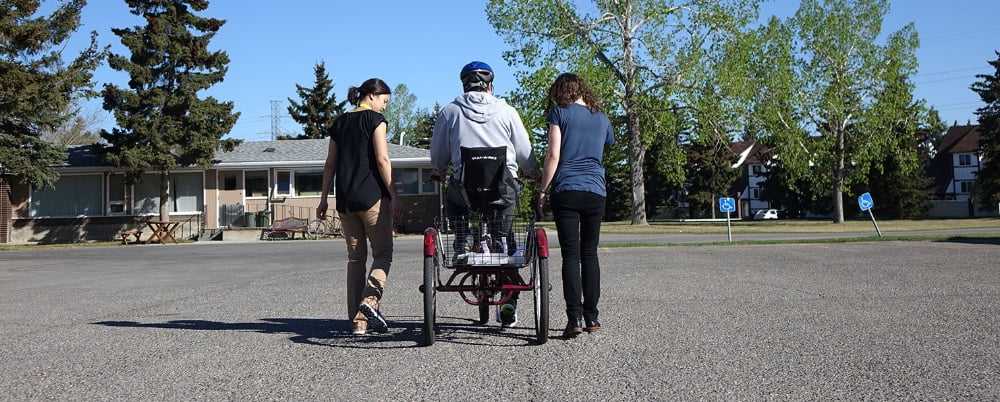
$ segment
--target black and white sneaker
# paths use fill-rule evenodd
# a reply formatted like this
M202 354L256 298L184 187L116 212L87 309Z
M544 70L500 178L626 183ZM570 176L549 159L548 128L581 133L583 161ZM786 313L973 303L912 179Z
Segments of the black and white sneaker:
M512 302L512 303L503 304L502 306L498 306L497 319L500 323L502 328L512 328L516 326L518 322L517 314L516 309L516 304Z
M384 317L379 310L373 307L369 304L364 302L359 305L359 309L365 317L366 317L369 329L375 332L383 333L388 332L388 324Z

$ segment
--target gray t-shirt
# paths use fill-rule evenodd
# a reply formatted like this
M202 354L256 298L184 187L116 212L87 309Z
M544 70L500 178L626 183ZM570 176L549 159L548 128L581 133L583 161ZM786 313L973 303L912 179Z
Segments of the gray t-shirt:
M604 147L615 142L610 122L603 112L593 112L581 104L572 103L565 107L554 108L548 115L548 123L559 126L561 133L561 147L560 158L553 184L554 192L571 191L588 191L606 197L605 170L602 163Z

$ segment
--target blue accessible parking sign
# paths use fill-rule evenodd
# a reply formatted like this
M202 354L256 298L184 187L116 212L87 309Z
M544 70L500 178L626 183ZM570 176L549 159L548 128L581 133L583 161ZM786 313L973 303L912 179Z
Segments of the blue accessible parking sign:
M736 204L734 198L728 197L719 198L719 208L721 212L735 212L736 208Z
M867 192L862 194L858 198L858 204L861 211L868 211L873 208L874 204L873 198L870 193Z

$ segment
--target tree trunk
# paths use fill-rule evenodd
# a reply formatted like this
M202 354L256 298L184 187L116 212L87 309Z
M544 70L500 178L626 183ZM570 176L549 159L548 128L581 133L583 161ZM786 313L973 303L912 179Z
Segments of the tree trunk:
M624 22L623 31L623 55L624 67L623 71L625 79L623 83L625 97L624 102L627 126L630 142L630 148L629 157L631 165L632 198L631 225L647 225L645 194L644 179L645 181L644 168L645 146L643 145L640 133L638 113L636 109L636 84L636 70L634 57L632 31L632 3L627 3L625 13L622 18Z
M169 172L166 170L162 170L160 177L160 198L159 209L160 221L165 222L169 222L170 218L169 214L170 210L169 199L170 199L169 176Z
M832 196L833 198L833 223L844 224L843 189L844 185L845 163L844 130L837 129L836 165L834 171Z
M647 225L644 178L645 179L644 171L643 167L645 154L645 148L641 141L640 131L638 125L638 118L635 111L628 107L626 113L627 121L627 128L630 140L630 147L629 158L631 165L632 199L631 224L636 225Z

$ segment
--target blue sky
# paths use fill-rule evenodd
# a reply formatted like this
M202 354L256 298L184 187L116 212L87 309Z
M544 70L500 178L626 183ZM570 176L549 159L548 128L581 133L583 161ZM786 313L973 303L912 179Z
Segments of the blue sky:
M514 88L513 69L501 60L506 47L484 18L485 0L384 1L345 1L311 0L271 1L214 0L205 15L228 20L211 47L227 50L232 61L225 81L207 92L217 98L234 101L241 116L230 136L251 140L268 139L270 124L270 101L294 97L294 83L312 86L312 65L324 60L333 78L338 99L345 99L347 88L375 75L393 86L404 82L417 97L419 106L429 107L435 102L447 103L460 92L457 76L462 65L476 58L492 65L497 72L496 88L501 94ZM948 3L938 0L895 0L884 29L893 30L914 21L921 36L920 72L915 78L918 96L939 107L946 122L973 120L978 98L968 88L977 73L990 72L986 61L995 57L993 51L1000 48L1000 26L994 20L1000 13L1000 0L954 0ZM140 24L140 20L129 13L123 0L91 0L84 12L83 26L67 48L67 56L86 44L88 31L98 31L101 44L111 44L117 54L125 51L109 29ZM793 0L773 0L764 4L762 18L772 15L787 16L793 14L800 2ZM98 83L125 84L127 76L104 66L94 76ZM101 111L99 99L86 103L85 112L101 114L103 127L112 127L114 118ZM281 124L286 131L300 131L296 124L286 117Z

